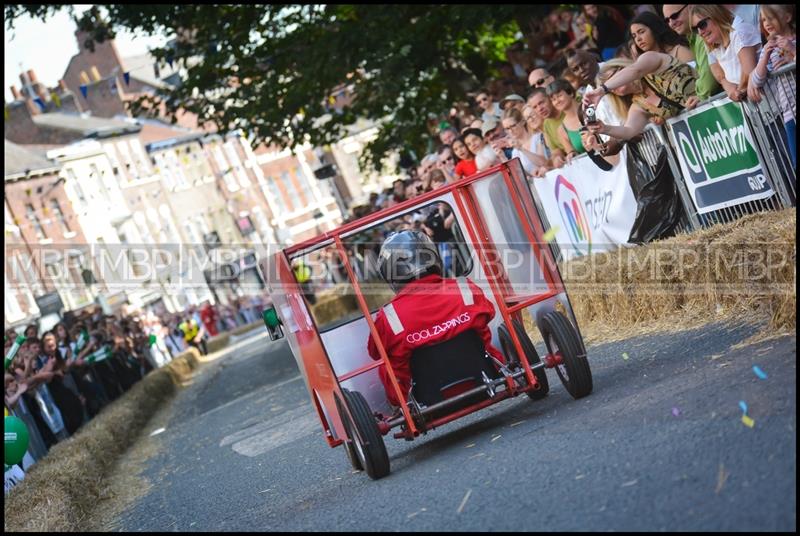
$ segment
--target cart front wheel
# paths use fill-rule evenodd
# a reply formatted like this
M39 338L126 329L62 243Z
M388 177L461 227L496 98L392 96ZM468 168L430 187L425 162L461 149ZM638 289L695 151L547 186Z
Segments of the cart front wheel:
M357 460L364 469L370 478L376 480L388 475L390 471L389 457L386 448L375 419L365 398L357 391L350 391L343 388L343 393L353 419L352 427L348 431ZM354 462L353 466L357 468Z
M514 369L520 366L520 360L518 356L509 331L505 324L501 324L498 329L498 334L502 351L507 360L509 367ZM540 359L534 345L525 331L522 323L515 319L512 322L530 367L540 363ZM549 383L546 374L545 369L542 367L534 371L537 382L541 385L539 389L525 392L531 400L540 400L547 396L549 389Z
M591 371L583 347L574 327L564 315L557 311L551 311L542 318L542 334L550 354L560 353L563 362L556 366L556 372L567 390L573 398L578 399L591 393L593 386Z

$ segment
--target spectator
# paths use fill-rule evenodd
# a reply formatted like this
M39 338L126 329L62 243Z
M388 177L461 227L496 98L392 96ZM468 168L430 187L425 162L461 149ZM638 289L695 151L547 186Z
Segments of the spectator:
M709 51L720 65L724 76L720 83L730 99L737 102L746 99L749 74L755 69L759 52L761 48L761 40L758 30L749 23L743 22L734 29L732 13L720 5L692 5L691 12L692 30L700 35Z
M594 45L594 49L604 60L611 59L617 46L623 43L625 22L623 16L612 6L583 4L582 9L583 24L586 25L585 34L591 34Z
M67 431L70 435L74 434L83 422L83 405L79 396L68 385L68 381L73 379L68 374L68 367L66 362L59 354L56 337L53 332L48 332L43 335L42 342L42 353L38 360L39 368L43 367L46 363L52 362L52 370L54 374L48 384L50 392L61 413Z
M212 337L218 335L217 326L218 315L215 310L208 301L205 301L201 309L200 314L203 326L204 326L208 334Z
M576 95L577 100L579 101L584 92L594 81L599 68L598 61L598 56L588 51L582 50L576 51L567 51L567 66L577 80Z
M523 99L520 95L514 94L510 94L500 101L500 108L505 112L508 108L516 107L520 112L525 103L525 99Z
M24 332L24 336L28 339L34 339L38 338L38 326L35 324L30 324L25 328Z
M483 124L481 129L484 139L490 146L497 156L500 162L505 161L511 158L512 148L500 121L490 121Z
M533 143L536 148L533 152L543 154L547 162L548 168L551 155L544 138L543 125L543 120L539 114L529 105L526 105L522 111L522 115L526 122L528 132L532 133L534 139ZM540 146L542 150L538 150Z
M475 155L471 152L467 146L463 136L459 136L454 142L452 146L454 154L459 160L456 164L454 170L455 179L458 180L472 175L477 172L477 167L475 161ZM469 132L470 128L466 130Z
M717 81L723 77L722 71L715 59L709 56L704 42L696 33L691 31L690 17L688 5L663 5L663 11L664 17L670 28L683 37L687 38L689 46L695 58L694 66L697 74L696 93L700 100L705 100L719 92L722 88Z
M449 145L443 145L437 151L437 168L443 171L448 182L455 180L455 173L456 157L451 146ZM426 187L426 191L430 191L430 179Z
M476 97L476 102L483 111L481 115L481 120L485 122L491 118L499 120L502 114L499 104L494 101L492 96L488 90L482 87L479 91Z
M636 46L637 56L647 51L654 51L666 53L685 63L694 62L695 58L687 39L670 28L663 19L654 13L645 12L636 16L630 23L630 33Z
M560 79L552 83L547 89L547 94L551 101L555 109L563 114L563 118L558 133L560 143L567 150L566 159L567 164L577 155L586 152L583 146L580 134L581 122L578 116L579 105L575 98L575 91L569 83Z
M563 166L567 152L565 148L561 143L558 135L558 131L563 120L563 113L558 112L553 106L549 98L545 89L539 88L534 90L529 98L529 104L534 110L543 120L542 128L546 145L551 154L551 162L552 166L557 168Z
M534 89L539 88L545 88L551 83L555 80L555 77L551 74L544 68L536 68L530 72L528 79L530 87Z
M613 137L626 140L638 135L643 131L649 119L655 117L662 121L679 113L685 109L693 109L699 101L694 91L695 78L693 70L686 64L680 62L672 56L658 52L650 51L639 56L636 61L618 72L599 88L587 91L583 98L584 107L590 105L596 106L604 94L614 91L619 95L630 94L631 90L629 84L646 78L648 82L647 87L659 98L652 98L640 92L635 95L624 126L609 126L599 120L588 128L594 134L607 134Z
M547 160L544 154L544 145L540 138L534 135L534 132L529 131L527 123L522 114L517 108L511 108L504 113L503 121L502 121L504 129L510 134L510 142L513 149L511 156L513 158L519 158L523 168L527 174L533 176L539 168L547 166Z
M458 135L458 131L454 128L448 123L444 122L441 126L443 126L439 133L439 138L441 142L444 146L450 146Z
M470 129L465 133L464 140L471 153L475 155L475 163L477 171L481 171L498 163L497 156L492 148L484 140L481 130L475 129Z
M641 81L630 83L630 88L624 87L603 96L595 112L597 119L608 125L620 126L625 124L632 101L632 93L643 93ZM608 155L616 155L622 149L623 143L606 135L596 136L591 134L587 131L582 133L583 144L587 151L594 150L615 164L619 161L615 158L608 159ZM596 79L598 87L606 82L621 69L631 64L633 60L620 58L616 58L604 62L601 67Z
M762 50L755 70L751 73L748 85L748 98L753 102L760 102L762 98L761 88L766 84L768 74L784 65L795 62L796 58L796 42L795 11L794 6L786 5L761 5L761 12L762 28L768 39ZM789 94L783 84L776 84L776 90L779 106L783 113L783 122L787 145L792 164L796 168L796 96Z

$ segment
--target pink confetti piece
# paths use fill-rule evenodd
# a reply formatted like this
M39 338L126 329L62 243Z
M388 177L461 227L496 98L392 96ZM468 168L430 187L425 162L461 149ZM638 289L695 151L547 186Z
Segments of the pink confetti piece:
M673 407L672 410L672 415L676 417L680 415L680 411L677 407Z

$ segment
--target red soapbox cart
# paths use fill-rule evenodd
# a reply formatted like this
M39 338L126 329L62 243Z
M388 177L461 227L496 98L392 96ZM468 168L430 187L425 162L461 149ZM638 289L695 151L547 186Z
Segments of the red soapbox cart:
M344 445L352 466L376 479L389 475L391 463L382 437L397 428L394 437L411 440L439 426L521 393L534 400L543 398L550 390L545 370L552 367L572 397L576 399L590 394L593 383L585 349L551 246L543 237L548 226L532 195L517 159L364 217L268 256L266 267L273 305L262 312L271 340L285 337L303 376L330 447ZM440 248L445 260L445 277L470 278L494 305L496 314L489 324L493 343L505 356L506 364L491 357L472 329L440 345L421 347L411 358L412 390L403 394L374 324L375 313L394 295L375 272L376 245L392 230L401 226L412 227L437 211L455 214L451 241ZM379 376L379 366L385 366L397 400L408 400L401 412L392 410ZM547 351L541 357L523 327L525 315L540 331ZM367 353L368 337L373 337L382 358L376 362Z

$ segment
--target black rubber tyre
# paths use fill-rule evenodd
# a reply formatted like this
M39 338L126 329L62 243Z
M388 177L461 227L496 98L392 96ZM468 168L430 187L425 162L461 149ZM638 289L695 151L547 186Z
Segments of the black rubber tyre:
M561 351L563 364L556 366L556 372L567 390L573 398L578 399L591 393L593 385L590 367L582 345L574 327L564 315L557 311L551 311L542 318L542 334L550 354Z
M342 406L342 404L338 397L336 397L336 402L339 413L341 415L347 436L344 440L344 447L349 460L354 470L359 471L365 470L358 456L352 439L354 435L352 431L352 425Z
M350 391L343 388L343 393L353 419L354 428L360 433L353 433L351 437L356 456L369 477L376 480L390 474L390 465L387 451L375 419L369 406L364 397L357 391ZM363 441L359 439L359 434Z
M520 360L517 354L511 338L509 330L505 324L501 324L498 330L498 334L501 346L501 350L506 357L509 367L513 369L520 365ZM525 331L521 322L515 319L513 323L517 336L520 340L524 352L530 366L540 363L540 359L534 345ZM542 386L537 390L525 392L531 400L540 400L547 396L549 392L549 384L544 367L533 371L537 380Z

